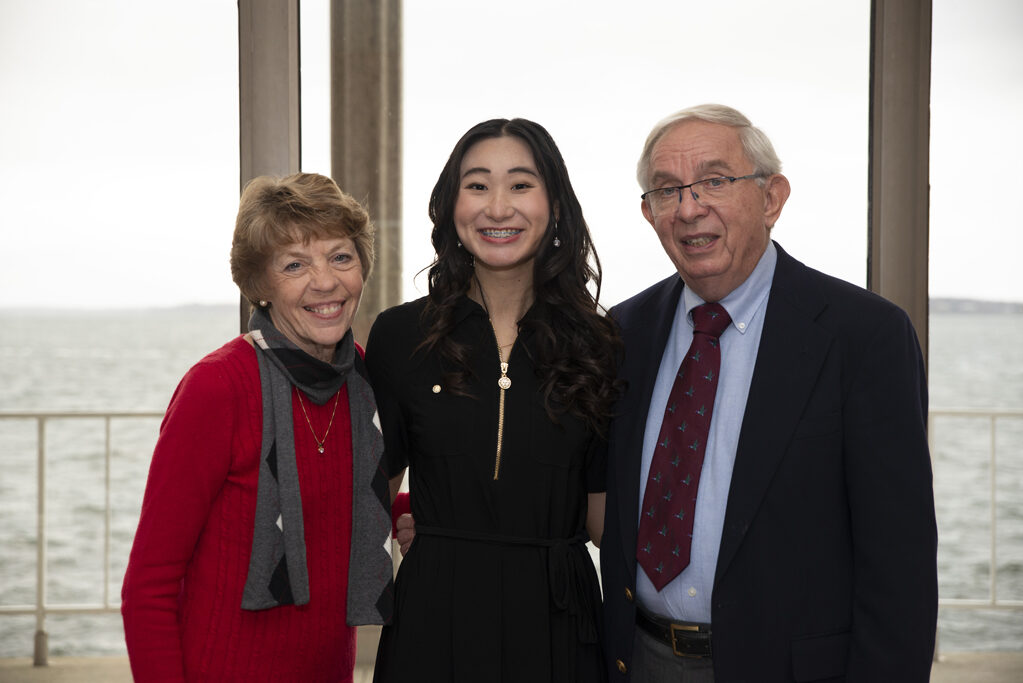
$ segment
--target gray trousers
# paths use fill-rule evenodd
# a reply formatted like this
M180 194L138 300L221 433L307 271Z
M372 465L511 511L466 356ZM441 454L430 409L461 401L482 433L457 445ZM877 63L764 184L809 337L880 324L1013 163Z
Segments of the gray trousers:
M713 660L708 658L690 658L675 656L668 645L655 639L637 626L635 633L632 663L631 683L714 683Z

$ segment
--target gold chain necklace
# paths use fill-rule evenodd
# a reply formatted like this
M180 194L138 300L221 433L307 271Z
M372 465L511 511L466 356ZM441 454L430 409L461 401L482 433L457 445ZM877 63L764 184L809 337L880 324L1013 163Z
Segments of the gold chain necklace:
M301 397L301 390L295 388L304 417L317 445L317 449L320 454L323 454L325 450L325 441L329 434L333 422L340 396L340 391L336 394L335 402L327 428L322 439L317 436L311 424L311 422Z

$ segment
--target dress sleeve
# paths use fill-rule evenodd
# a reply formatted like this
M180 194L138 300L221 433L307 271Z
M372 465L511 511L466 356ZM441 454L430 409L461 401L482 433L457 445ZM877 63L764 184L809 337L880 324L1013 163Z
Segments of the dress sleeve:
M389 478L395 477L408 466L408 432L399 394L402 384L400 380L409 361L403 342L410 337L412 330L403 330L393 323L393 315L390 310L379 315L371 330L367 343L365 360L376 402L385 449L383 461Z
M140 517L122 589L122 613L131 667L136 680L155 681L184 681L184 668L178 609L183 580L213 504L229 472L236 403L239 397L233 395L230 383L215 363L199 362L181 381L166 412L152 459Z
M586 458L586 477L588 493L600 493L607 491L607 480L606 475L607 465L608 443L606 438L595 434L591 439Z

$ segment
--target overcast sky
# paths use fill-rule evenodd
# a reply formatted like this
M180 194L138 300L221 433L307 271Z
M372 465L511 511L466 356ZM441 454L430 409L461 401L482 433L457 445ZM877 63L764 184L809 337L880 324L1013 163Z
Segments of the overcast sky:
M455 141L467 128L485 118L523 116L544 124L561 147L605 268L604 303L611 305L671 272L671 266L640 213L634 163L648 130L661 117L688 105L720 101L742 110L772 138L794 189L773 236L800 261L861 285L865 284L869 1L739 0L717 3L640 0L635 2L522 0L513 4L432 0L407 2L404 11L404 188L404 192L405 298L425 294L425 279L412 277L431 260L426 206L430 190ZM133 307L238 301L226 261L238 198L237 6L235 0L1 0L0 10L0 218L0 307ZM1017 264L1023 248L1023 225L1018 208L1018 161L1023 151L1023 4L1010 0L934 1L932 82L931 295L1023 301L1023 278ZM303 170L329 173L326 0L303 1Z

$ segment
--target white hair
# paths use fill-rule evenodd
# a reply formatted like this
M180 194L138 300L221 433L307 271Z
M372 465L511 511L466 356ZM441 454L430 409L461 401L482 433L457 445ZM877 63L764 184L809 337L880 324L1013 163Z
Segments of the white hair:
M659 140L674 127L686 121L697 120L729 126L737 129L746 157L753 163L755 175L769 176L781 172L781 162L767 136L759 129L753 126L749 119L736 109L721 104L705 104L684 109L665 118L656 124L646 139L637 167L637 180L644 191L648 190L651 158L654 148ZM757 179L762 185L764 179Z

